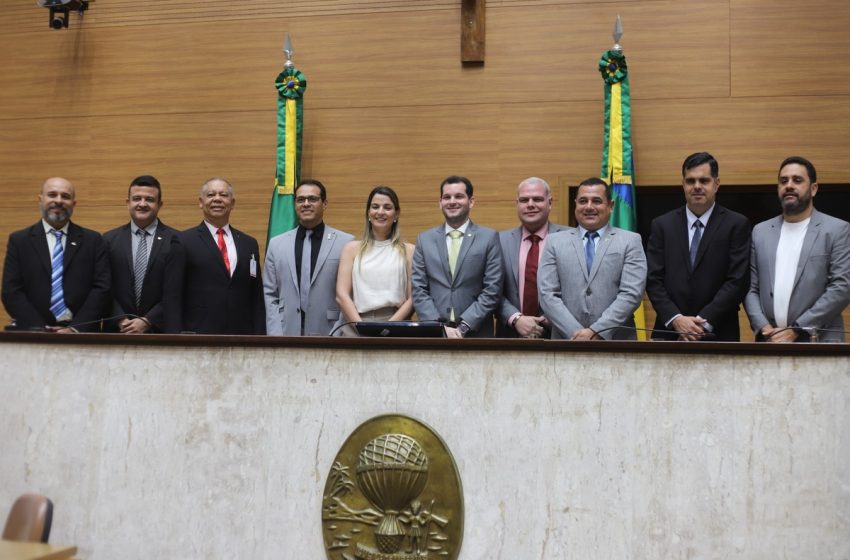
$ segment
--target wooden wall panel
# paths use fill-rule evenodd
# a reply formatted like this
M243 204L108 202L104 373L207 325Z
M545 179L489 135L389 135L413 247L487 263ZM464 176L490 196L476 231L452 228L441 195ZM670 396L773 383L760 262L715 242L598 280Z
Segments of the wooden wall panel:
M0 118L33 113L41 115L89 114L109 115L217 111L275 110L274 80L284 61L281 48L285 29L292 31L297 63L308 79L306 103L309 108L363 107L583 100L600 100L603 85L596 66L602 51L612 45L611 28L619 9L627 22L627 51L632 69L632 87L635 98L683 98L728 96L728 5L706 0L688 3L663 1L637 4L585 4L488 10L488 57L484 68L464 68L459 61L459 10L382 14L379 26L373 14L361 15L156 26L145 28L143 40L127 40L137 32L121 28L35 32L24 35L0 36L0 48L26 53L7 65L8 80L18 85L40 74L49 78L36 90L40 95L20 95L17 87L0 91ZM698 89L682 77L698 67L702 83ZM67 99L66 103L45 104L45 98ZM55 55L44 57L44 47Z
M734 96L793 96L850 94L850 75L843 57L850 49L850 5L844 0L778 0L767 3L762 0L730 0L732 10L731 29L732 92Z

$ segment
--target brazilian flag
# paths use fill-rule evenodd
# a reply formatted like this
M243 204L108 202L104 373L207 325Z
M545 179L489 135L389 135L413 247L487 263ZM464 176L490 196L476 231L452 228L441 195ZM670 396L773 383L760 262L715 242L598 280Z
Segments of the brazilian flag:
M296 226L296 218L294 204L294 191L300 177L303 124L303 97L307 84L305 76L289 62L275 80L275 84L278 94L278 121L276 174L272 196L268 226L267 240Z
M599 70L603 78L605 103L603 147L601 175L612 187L614 204L610 221L612 226L631 231L637 231L636 201L634 183L634 164L631 140L631 116L628 71L625 57L621 50L612 49L604 53L599 62ZM635 312L635 324L638 329L645 329L645 321L643 304ZM638 330L638 339L646 340L646 330Z

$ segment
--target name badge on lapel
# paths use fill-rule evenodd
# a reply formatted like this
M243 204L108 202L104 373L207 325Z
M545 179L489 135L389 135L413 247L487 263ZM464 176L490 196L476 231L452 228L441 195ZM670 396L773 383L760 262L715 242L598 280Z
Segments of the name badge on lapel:
M255 278L257 277L257 262L254 254L251 254L249 268L250 277Z

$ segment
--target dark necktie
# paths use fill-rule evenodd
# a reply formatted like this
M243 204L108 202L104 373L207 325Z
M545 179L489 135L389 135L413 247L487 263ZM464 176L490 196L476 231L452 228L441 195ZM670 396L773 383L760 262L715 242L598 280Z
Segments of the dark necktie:
M531 246L528 253L525 265L522 310L522 315L535 316L539 316L539 307L537 287L537 276L539 257L539 243L541 239L538 235L532 234L527 239L531 241Z
M692 267L692 269L695 264L700 242L701 241L703 224L700 220L696 220L693 226L694 232L690 247L690 260Z
M590 274L595 256L596 248L595 243L595 239L599 237L599 234L596 232L586 232L585 236L586 240L585 247L585 253L588 276Z
M230 263L227 248L224 237L224 231L222 227L217 230L218 242L218 248L222 255L223 259L228 275L232 274L231 273Z
M309 302L309 297L311 282L312 239L313 230L305 230L305 235L303 243L300 273L300 284L299 288L300 296L300 305L302 313L302 322L308 308Z
M54 317L58 319L66 313L67 309L64 299L63 281L64 261L64 252L62 244L62 232L57 230L50 231L55 237L56 241L52 257L51 297L50 300L50 310Z
M136 232L138 239L137 249L134 261L134 282L135 302L138 309L140 303L144 279L148 262L147 241L147 237L148 233L143 229L139 228Z

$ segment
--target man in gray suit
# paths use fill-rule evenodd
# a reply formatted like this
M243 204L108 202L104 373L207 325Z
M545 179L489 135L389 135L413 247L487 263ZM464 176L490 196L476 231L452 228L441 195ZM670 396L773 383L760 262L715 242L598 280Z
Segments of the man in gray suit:
M611 188L600 178L590 178L580 183L575 202L575 215L580 227L552 234L541 257L538 276L538 286L541 308L553 326L553 338L574 340L609 339L636 339L633 314L641 302L646 281L647 265L639 234L610 226L609 221L613 206Z
M322 217L327 206L327 195L325 187L319 180L302 180L295 190L295 208L299 223L297 228L276 236L269 241L263 275L266 312L266 330L269 335L306 336L327 336L341 321L340 311L335 296L337 272L340 253L346 243L353 240L353 236L325 225Z
M414 253L412 278L414 307L420 320L441 320L447 322L446 335L451 338L474 337L492 337L494 333L494 313L498 308L502 287L502 259L498 234L495 230L474 224L469 219L469 213L474 204L472 183L465 177L451 176L442 181L440 204L446 223L419 235Z
M537 274L540 254L544 250L548 234L566 229L566 227L548 222L552 204L551 189L547 182L537 177L530 177L520 183L517 192L517 214L521 223L519 227L503 231L499 234L503 260L503 299L500 306L497 327L498 335L504 337L539 338L551 335L551 324L540 311L537 287Z
M812 206L818 187L815 166L805 158L794 156L783 161L779 168L778 192L783 214L759 224L753 230L752 239L750 288L744 302L751 326L758 339L770 342L786 342L816 340L841 343L845 340L842 312L850 302L850 224L819 212Z

